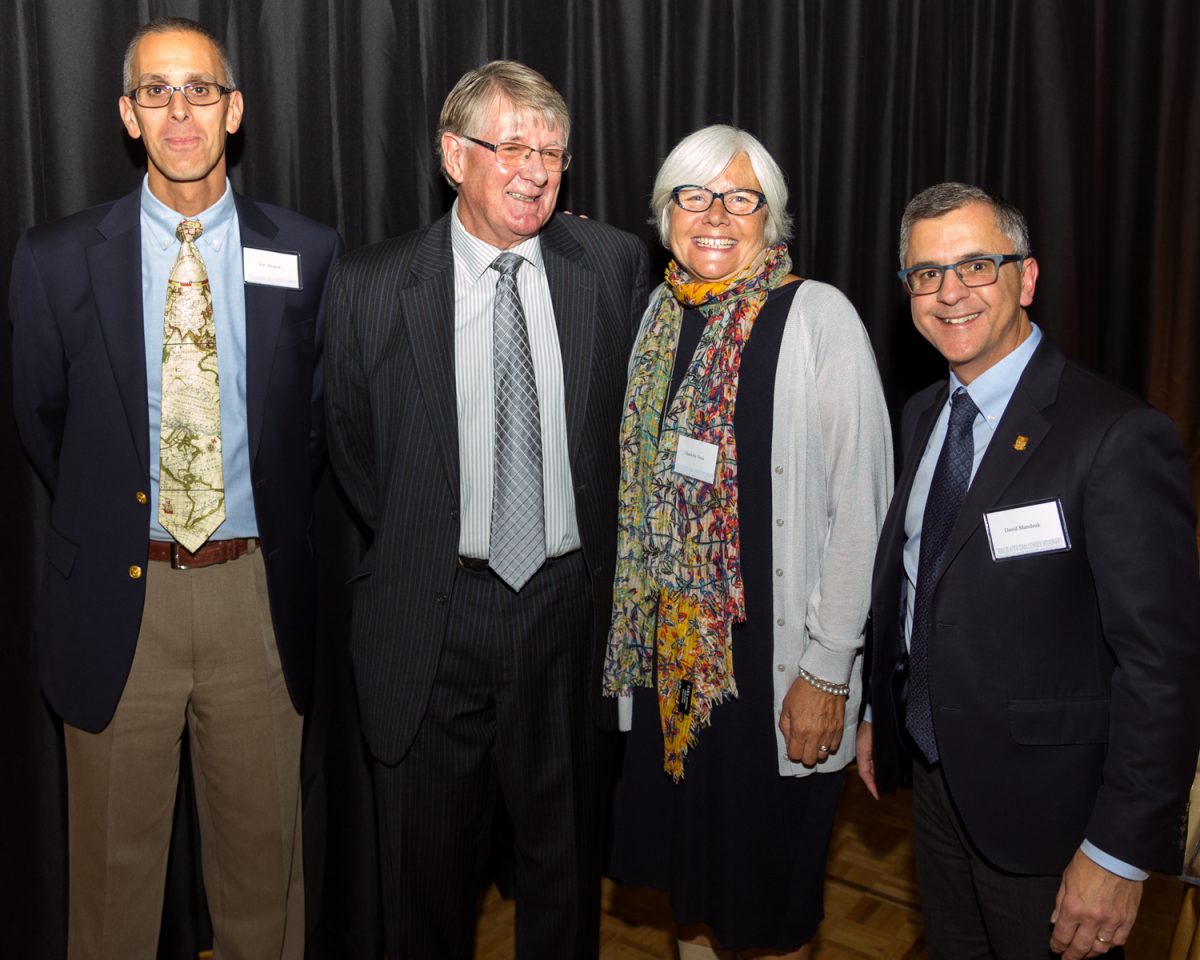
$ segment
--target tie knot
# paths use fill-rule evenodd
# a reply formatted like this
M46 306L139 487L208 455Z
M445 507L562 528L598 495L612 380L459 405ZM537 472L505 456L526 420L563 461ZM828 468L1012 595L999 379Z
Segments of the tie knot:
M972 424L979 411L965 387L958 387L951 396L951 421L956 425Z
M179 223L176 229L176 236L182 242L194 241L202 235L204 230L203 224L199 220L185 219Z
M503 276L514 276L524 261L524 259L518 254L510 252L505 252L497 256L490 266L497 271Z

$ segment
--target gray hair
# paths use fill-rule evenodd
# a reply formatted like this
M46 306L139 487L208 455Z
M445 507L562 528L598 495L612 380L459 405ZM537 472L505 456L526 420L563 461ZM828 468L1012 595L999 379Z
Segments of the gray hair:
M545 77L534 69L516 61L496 60L469 71L462 76L448 95L442 107L435 143L435 148L445 176L441 142L443 134L469 135L478 133L488 111L498 99L506 100L516 108L539 115L547 126L561 130L565 147L570 135L570 115L563 97ZM446 175L451 186L457 188L456 184Z
M959 182L943 182L925 189L912 198L906 206L901 219L898 250L900 266L906 267L909 241L912 227L919 220L936 218L973 203L983 203L992 209L997 228L1012 244L1013 252L1022 256L1030 256L1030 246L1028 226L1023 214L1008 201L979 187Z
M133 36L126 48L123 61L122 92L127 93L134 88L135 79L132 74L133 61L137 45L146 35L175 32L194 33L210 41L214 46L217 52L223 76L217 79L222 86L236 89L236 82L231 62L224 44L213 32L199 23L190 19L181 17L161 17L153 20L140 27Z
M748 132L728 125L711 125L689 134L673 148L661 165L655 179L651 201L652 216L649 222L657 227L661 244L669 248L670 240L671 192L677 186L691 184L703 186L719 176L739 154L746 154L767 200L764 237L768 246L791 237L792 219L787 212L788 190L783 172L760 141Z

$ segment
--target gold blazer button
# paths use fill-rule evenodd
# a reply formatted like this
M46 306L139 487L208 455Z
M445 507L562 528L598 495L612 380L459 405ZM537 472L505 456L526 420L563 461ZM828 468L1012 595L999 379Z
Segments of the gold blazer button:
M148 500L148 496L144 491L138 490L135 494L135 498L137 503L141 505L147 504Z
M136 580L141 578L143 574L142 566L137 565L131 565L128 570L129 578Z

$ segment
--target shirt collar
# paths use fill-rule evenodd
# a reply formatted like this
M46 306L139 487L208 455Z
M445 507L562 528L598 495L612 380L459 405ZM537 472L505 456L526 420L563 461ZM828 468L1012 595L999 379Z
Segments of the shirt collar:
M212 206L192 217L186 217L170 208L150 191L148 177L143 180L140 202L144 235L161 249L166 250L177 243L176 228L182 219L200 220L205 230L198 241L218 253L227 239L235 222L235 206L233 193L227 177L223 194Z
M459 215L459 203L456 198L451 212L451 240L453 253L459 267L473 284L482 277L499 254L506 252L516 253L540 272L545 272L539 236L534 235L505 252L470 234L462 224Z
M1040 328L1031 322L1031 332L1017 348L972 381L967 389L971 398L988 423L994 427L1004 412L1019 380L1033 353L1042 339ZM952 371L950 377L950 395L963 384Z

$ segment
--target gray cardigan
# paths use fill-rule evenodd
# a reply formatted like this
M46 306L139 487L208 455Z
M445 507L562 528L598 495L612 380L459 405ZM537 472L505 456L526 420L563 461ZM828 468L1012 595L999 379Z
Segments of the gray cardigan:
M891 430L872 347L855 309L837 288L810 279L799 286L788 315L775 378L772 447L772 483L774 595L774 717L780 776L800 776L843 769L854 755L854 719L858 717L862 688L862 654L875 548L894 484ZM846 710L847 726L839 749L814 768L789 761L778 722L784 698L802 667L820 679L851 685ZM639 344L651 317L647 310L637 337ZM622 729L628 729L628 708L621 709ZM655 303L661 287L650 296Z

